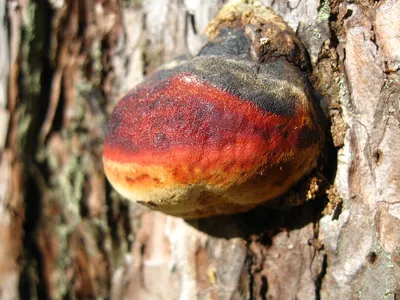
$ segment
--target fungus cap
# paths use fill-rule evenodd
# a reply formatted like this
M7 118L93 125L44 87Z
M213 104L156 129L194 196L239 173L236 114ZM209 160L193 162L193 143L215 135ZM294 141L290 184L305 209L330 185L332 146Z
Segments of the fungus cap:
M237 213L248 210L263 202L281 195L315 167L322 148L323 136L316 107L307 77L303 70L284 55L266 57L254 54L254 42L243 24L221 29L216 38L208 43L196 57L175 62L160 69L132 90L116 105L106 129L103 157L105 172L108 179L116 190L128 199L172 215L188 218L206 217L212 215Z

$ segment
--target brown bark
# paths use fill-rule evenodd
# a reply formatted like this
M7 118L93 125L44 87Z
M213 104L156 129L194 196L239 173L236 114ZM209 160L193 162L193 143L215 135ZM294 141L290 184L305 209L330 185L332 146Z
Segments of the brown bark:
M323 106L331 120L332 145L328 145L324 172L328 188L316 199L298 207L279 209L262 206L247 214L187 221L137 207L120 198L107 183L102 170L101 151L105 120L120 97L160 64L177 56L197 52L206 40L203 31L222 3L212 1L169 1L66 0L62 1L0 0L0 34L0 298L5 299L83 299L102 298L125 299L395 299L399 290L400 260L399 154L397 150L400 140L398 104L400 95L400 5L398 1L265 1L294 28L308 49L313 67L312 81L323 98Z

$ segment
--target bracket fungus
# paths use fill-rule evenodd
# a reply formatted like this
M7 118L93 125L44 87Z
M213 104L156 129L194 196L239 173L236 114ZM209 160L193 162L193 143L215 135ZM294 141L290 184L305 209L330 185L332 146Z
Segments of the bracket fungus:
M264 202L282 195L316 166L324 141L324 136L317 105L307 76L309 65L305 49L294 33L283 20L269 9L256 2L233 1L223 7L207 29L209 41L195 57L175 61L162 67L129 92L116 106L107 125L104 144L103 160L106 176L116 190L126 198L165 213L186 218L196 218L247 211Z

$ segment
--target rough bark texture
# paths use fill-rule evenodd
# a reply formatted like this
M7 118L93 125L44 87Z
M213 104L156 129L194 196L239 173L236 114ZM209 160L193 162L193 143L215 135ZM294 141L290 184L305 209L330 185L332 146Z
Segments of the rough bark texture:
M317 199L301 206L282 210L262 207L245 214L196 220L188 222L135 206L120 198L107 183L102 170L101 153L104 123L112 108L122 95L163 62L180 55L197 52L205 41L204 29L223 3L215 1L150 0L146 1L81 0L0 0L0 299L85 299L100 298L123 299L396 299L400 290L400 182L398 146L400 142L399 115L400 81L400 3L394 0L378 1L265 1L294 28L308 49L313 67L312 82L323 99L322 104L331 121L332 145L327 145L326 165L322 172L327 179L327 190Z

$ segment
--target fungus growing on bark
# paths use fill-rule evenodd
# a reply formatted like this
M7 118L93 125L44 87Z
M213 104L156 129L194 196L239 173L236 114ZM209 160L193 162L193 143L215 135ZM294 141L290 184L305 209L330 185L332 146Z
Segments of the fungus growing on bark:
M105 171L108 179L116 190L128 199L169 214L186 218L193 218L246 211L268 200L282 195L316 166L323 144L323 133L307 75L308 62L304 47L286 23L269 9L255 2L250 4L237 1L224 6L217 16L210 24L207 31L210 40L195 57L184 60L175 61L161 68L132 90L116 105L106 129L103 158Z

